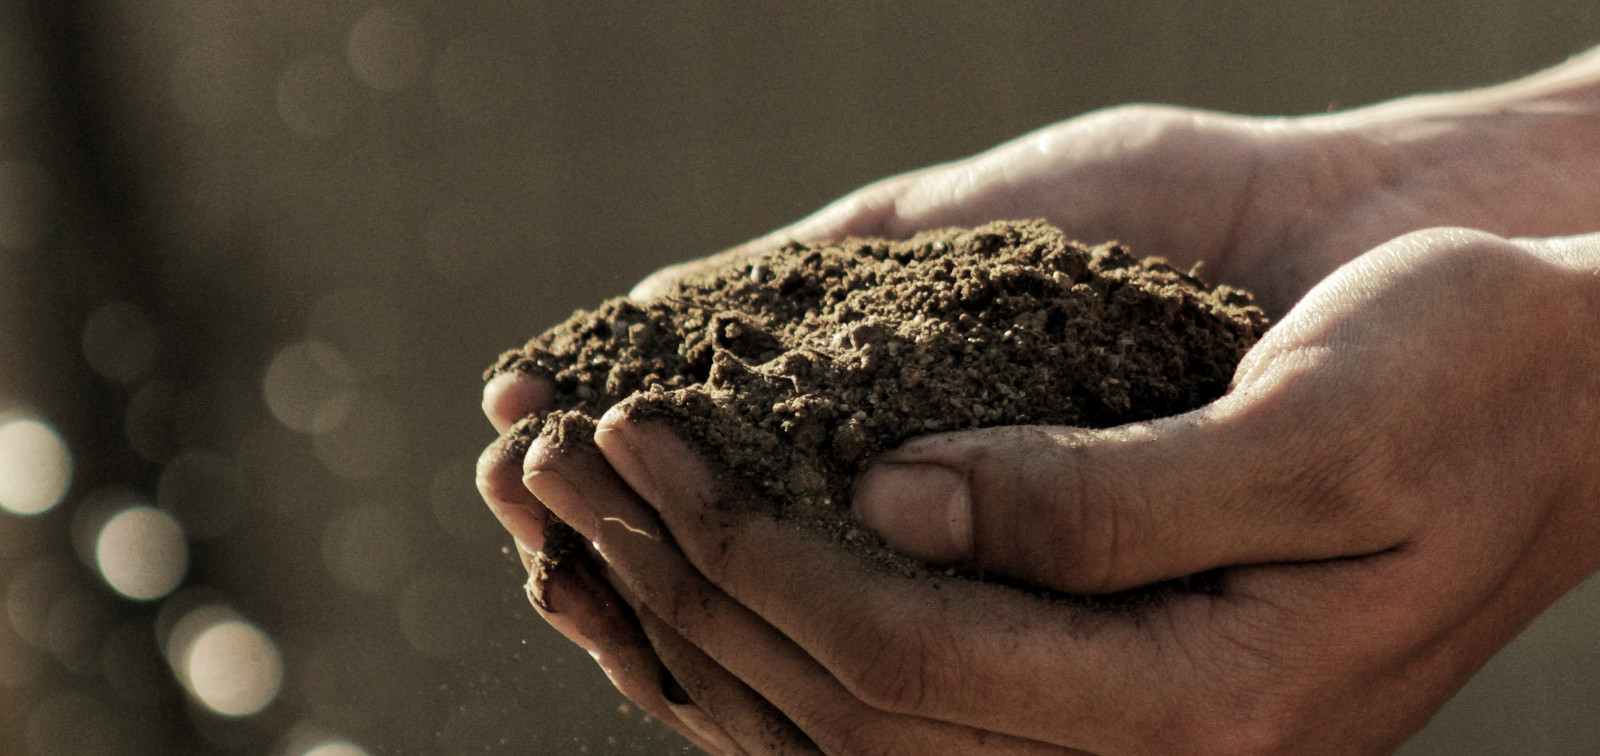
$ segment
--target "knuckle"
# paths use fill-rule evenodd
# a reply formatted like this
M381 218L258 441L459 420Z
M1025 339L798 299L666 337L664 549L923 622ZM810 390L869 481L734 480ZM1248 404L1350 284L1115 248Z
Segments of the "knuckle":
M741 557L743 553L732 531L726 528L696 528L696 535L689 539L695 541L692 559L696 566L712 583L723 585L759 566L759 562L755 565L746 565Z
M1523 249L1501 237L1479 230L1451 227L1443 227L1415 231L1396 238L1383 246L1376 262L1379 268L1405 281L1406 301L1419 308L1432 303L1435 296L1452 297L1457 301L1470 301L1469 293L1491 296L1493 292L1504 289L1509 281L1525 269L1517 263L1528 258Z
M1295 455L1301 462L1287 471L1283 480L1290 489L1286 502L1297 508L1301 519L1330 528L1328 532L1342 537L1329 539L1329 546L1359 552L1380 550L1415 536L1425 518L1424 501L1404 494L1392 484L1409 474L1396 461L1414 459L1414 454L1406 454L1393 447L1404 439L1374 432L1355 422L1339 420L1319 433L1306 435L1304 453Z
M838 676L841 682L858 700L875 709L896 712L914 712L925 700L927 663L924 645L917 634L905 632L879 621L857 622L841 634Z
M1118 565L1128 526L1125 507L1136 506L1114 471L1099 469L1079 451L1072 463L1061 468L1073 471L1071 477L1061 482L1045 519L1035 521L1051 522L1049 529L1036 529L1033 538L1046 537L1050 543L1037 545L1034 553L1049 555L1057 588L1075 592L1098 593L1118 588Z
M706 637L707 628L715 627L718 619L717 605L703 592L676 581L649 581L636 587L644 604L671 629L685 638L693 640Z

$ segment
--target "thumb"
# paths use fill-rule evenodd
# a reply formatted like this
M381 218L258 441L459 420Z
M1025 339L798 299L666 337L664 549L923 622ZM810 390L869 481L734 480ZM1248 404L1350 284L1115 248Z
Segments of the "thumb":
M853 501L855 515L896 550L934 564L967 566L995 575L1069 593L1108 593L1228 566L1321 560L1365 555L1389 549L1407 540L1409 522L1398 508L1373 510L1389 503L1361 495L1366 464L1359 458L1364 445L1333 442L1334 434L1304 432L1307 423L1276 424L1259 412L1224 415L1218 403L1187 415L1101 430L1034 426L1002 427L924 437L880 457L857 480Z

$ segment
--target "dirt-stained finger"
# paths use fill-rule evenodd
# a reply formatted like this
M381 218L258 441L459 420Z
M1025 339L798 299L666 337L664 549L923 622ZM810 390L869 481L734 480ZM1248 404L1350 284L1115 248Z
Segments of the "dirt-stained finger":
M824 753L851 755L974 754L1020 756L1062 756L1078 752L1039 742L942 721L883 710L860 698L800 646L705 579L683 555L650 508L628 487L593 448L562 450L543 455L537 447L529 454L529 486L557 513L595 542L607 564L634 595L668 626L785 715ZM810 563L772 564L783 571L812 569Z
M756 756L816 755L821 753L807 736L777 709L644 607L630 600L640 624L662 661L695 704L718 723L721 731L747 755ZM627 591L618 591L627 601Z
M548 380L514 366L503 368L498 364L491 370L483 390L482 407L485 414L498 433L504 434L517 422L527 417L541 413L549 409L555 398L555 386Z
M669 700L666 692L678 686L657 656L631 611L599 573L598 565L579 547L556 557L543 553L536 555L526 588L531 605L553 628L588 652L622 694L710 754L728 753L722 743L705 735L689 721L693 707Z
M522 483L523 459L532 440L533 421L525 420L515 425L485 449L477 463L476 484L481 496L499 522L514 538L520 550L532 552L542 549L550 516L548 511Z

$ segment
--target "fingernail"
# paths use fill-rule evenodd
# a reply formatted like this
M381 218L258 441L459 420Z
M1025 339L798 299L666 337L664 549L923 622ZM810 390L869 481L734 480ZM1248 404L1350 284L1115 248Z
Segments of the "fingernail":
M523 483L554 515L570 525L585 537L592 540L596 537L596 525L593 514L584 503L578 492L566 478L558 473L546 470L531 470L524 475Z
M562 599L555 598L560 591L551 581L540 581L531 575L524 587L530 603L547 623L560 634L583 649L598 660L600 652L599 646L591 640L579 630L577 619L561 612L569 608Z
M890 547L911 557L935 564L953 564L970 560L973 549L972 511L969 485L964 475L946 466L922 463L887 463L872 466L857 480L852 503L853 514L868 528L883 537Z
M530 572L529 576L524 585L526 595L532 605L544 615L555 615L561 612L553 601L547 580Z
M706 712L696 706L674 705L672 711L682 722L710 745L718 749L720 753L729 754L743 753L727 734L714 722Z
M514 546L521 562L527 572L531 573L533 569L533 565L537 549L532 549L519 538L514 537Z
M613 407L600 419L595 436L595 441L614 470L643 499L654 508L659 500L652 474L644 464L627 431L628 423L621 408Z
M482 393L482 410L499 433L505 433L516 423L530 415L548 409L554 398L554 389L548 380L536 379L524 370L514 368L494 374L487 382Z
M544 540L543 532L546 524L545 513L517 503L496 500L491 506L491 511L503 528L525 547L535 552L541 548Z

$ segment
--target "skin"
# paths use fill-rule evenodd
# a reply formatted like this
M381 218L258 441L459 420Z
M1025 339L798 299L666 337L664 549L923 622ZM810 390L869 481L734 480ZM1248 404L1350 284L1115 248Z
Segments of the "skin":
M1017 426L923 437L885 455L858 481L854 511L895 548L937 564L959 564L1059 592L1104 593L1211 570L1221 583L1216 594L1185 594L1127 612L1087 612L988 582L886 575L835 544L739 505L748 495L664 428L607 415L596 437L599 453L489 447L480 466L480 489L523 550L538 550L551 511L595 542L595 574L542 587L564 598L547 620L602 659L619 688L712 753L1219 753L1388 753L1405 741L1498 650L1554 600L1600 567L1600 343L1600 236L1549 238L1600 227L1600 55L1592 53L1554 70L1500 87L1307 118L1255 119L1147 106L1113 109L1064 122L973 158L874 183L789 228L712 259L719 262L778 244L1042 215L1083 239L1115 238L1254 292L1280 320L1245 358L1226 397L1191 414L1105 430ZM548 404L549 386L510 374L486 386L485 410L499 431ZM633 294L647 297L687 268L679 265L643 281ZM667 701L669 674L689 701Z

